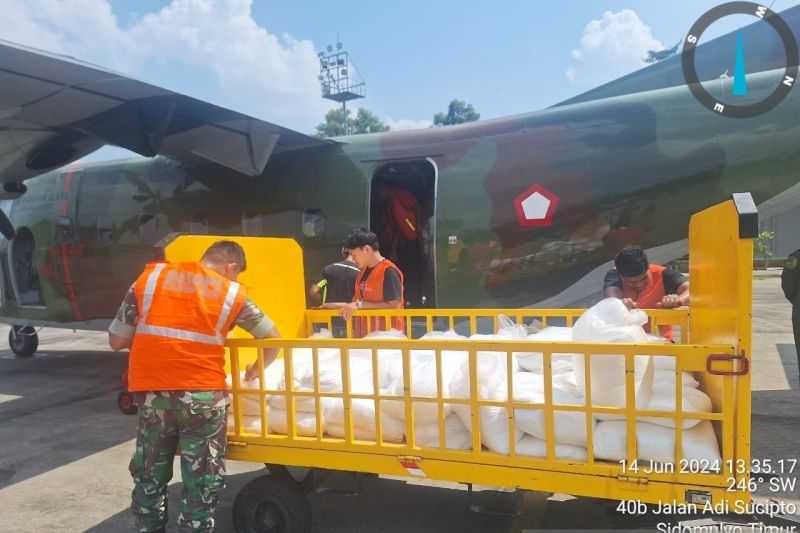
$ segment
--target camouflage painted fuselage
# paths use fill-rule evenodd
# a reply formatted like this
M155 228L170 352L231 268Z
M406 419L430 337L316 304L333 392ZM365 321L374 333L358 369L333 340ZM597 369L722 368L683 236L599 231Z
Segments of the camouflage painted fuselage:
M306 277L315 278L322 266L336 259L339 243L351 228L370 224L370 185L375 170L390 161L428 158L437 168L434 221L436 307L507 307L533 305L558 295L611 258L622 245L637 242L648 249L687 238L688 216L737 192L750 191L758 204L796 183L800 164L798 152L800 96L796 90L774 111L752 119L733 120L715 115L695 102L685 85L548 109L542 112L451 127L349 137L339 145L273 156L261 177L248 178L217 166L189 166L161 158L74 167L29 180L29 192L12 203L11 219L17 229L29 228L36 242L32 257L41 287L41 303L21 306L10 278L7 242L3 248L3 319L18 324L54 323L67 324L109 321L125 291L154 253L153 244L170 232L294 237L304 249ZM550 226L521 225L514 200L536 183L559 198ZM325 219L324 231L310 238L303 231L303 212L317 209Z

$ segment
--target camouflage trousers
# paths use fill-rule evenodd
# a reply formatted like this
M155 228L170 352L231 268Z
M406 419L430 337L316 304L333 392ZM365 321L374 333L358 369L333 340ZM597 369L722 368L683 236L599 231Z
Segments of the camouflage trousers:
M134 481L132 497L132 510L136 519L137 532L155 532L166 526L168 517L167 486L173 475L173 460L179 445L181 456L181 471L183 487L178 520L178 532L210 532L214 530L216 505L219 492L224 486L226 440L227 396L224 391L190 392L164 391L137 394L139 412L136 448L129 468Z

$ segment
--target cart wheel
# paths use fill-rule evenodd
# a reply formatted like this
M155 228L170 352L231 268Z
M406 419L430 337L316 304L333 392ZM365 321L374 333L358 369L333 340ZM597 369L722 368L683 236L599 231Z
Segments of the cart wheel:
M266 475L259 477L246 484L236 496L233 507L234 526L237 533L311 533L311 509L308 501L297 483L284 478Z
M133 415L137 413L138 409L137 405L133 402L133 397L129 392L121 391L118 396L118 401L117 401L119 410L124 414L129 415Z
M14 326L10 329L8 339L10 348L18 357L25 358L32 356L38 348L38 335L33 327L27 326Z
M303 493L307 494L313 491L316 487L318 483L318 473L313 469L307 469L307 472L304 478L298 481L289 471L285 465L279 465L271 463L265 463L265 465L269 471L270 475L279 479L283 479L297 483Z

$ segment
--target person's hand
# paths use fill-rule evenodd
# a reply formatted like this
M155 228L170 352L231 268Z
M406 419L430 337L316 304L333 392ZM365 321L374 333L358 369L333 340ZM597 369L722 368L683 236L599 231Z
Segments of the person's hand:
M250 381L255 380L258 376L258 366L257 362L251 364L246 368L245 377L245 381Z
M356 303L352 302L346 304L342 306L341 311L341 315L345 320L349 320L352 318L353 314L357 309Z
M674 294L668 294L663 297L661 301L657 304L657 307L666 308L673 308L681 306L679 296Z
M630 298L623 298L622 302L629 310L637 308L637 304L636 304L635 300L634 300Z

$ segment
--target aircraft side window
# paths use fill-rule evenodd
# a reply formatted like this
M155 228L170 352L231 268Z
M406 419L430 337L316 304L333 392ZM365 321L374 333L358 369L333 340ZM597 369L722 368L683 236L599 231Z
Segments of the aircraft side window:
M322 236L325 232L326 222L326 218L321 209L307 209L303 211L302 220L302 231L304 236L312 238Z
M73 240L73 227L72 220L66 216L58 216L55 222L55 240L57 244L62 244L67 243Z

